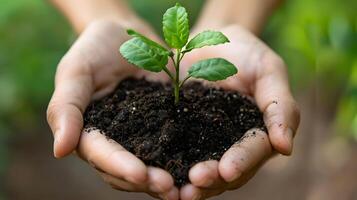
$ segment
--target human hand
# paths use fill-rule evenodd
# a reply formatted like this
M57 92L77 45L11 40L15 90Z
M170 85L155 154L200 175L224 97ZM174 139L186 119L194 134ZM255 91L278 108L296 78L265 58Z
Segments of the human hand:
M228 44L212 47L208 47L195 51L190 52L181 63L187 68L182 73L186 73L188 67L199 60L207 58L217 57L221 57L230 61L239 68L238 74L225 80L215 83L220 87L232 90L236 90L253 97L264 116L264 120L268 130L269 134L259 130L250 130L245 138L231 147L223 156L220 161L207 161L199 163L192 167L189 172L189 176L191 183L183 187L180 192L180 198L183 200L190 200L203 199L220 194L225 191L239 188L247 182L256 172L261 165L276 152L286 155L291 155L293 144L293 137L297 129L299 122L299 110L290 92L286 67L282 59L261 41L252 34L238 26L229 26L220 30L232 41Z
M112 91L116 86L119 81L129 76L141 77L145 76L147 79L164 81L168 78L162 74L147 73L128 64L119 54L118 50L120 45L128 39L125 29L119 24L109 21L95 21L85 30L61 61L57 69L55 81L55 89L47 111L47 119L55 138L54 145L54 155L58 158L65 156L76 150L79 156L85 160L95 168L105 181L109 183L113 188L121 190L137 192L145 192L155 197L166 199L178 199L178 191L174 184L173 179L170 174L162 169L147 166L135 156L127 151L120 144L108 139L97 131L92 131L88 133L81 133L83 126L83 113L91 100L102 97ZM154 34L150 37L153 38Z

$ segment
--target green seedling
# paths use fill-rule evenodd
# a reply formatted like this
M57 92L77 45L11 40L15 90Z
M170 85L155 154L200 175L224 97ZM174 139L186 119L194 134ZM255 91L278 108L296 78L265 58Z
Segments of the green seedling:
M215 31L205 31L198 34L189 41L189 26L188 15L185 8L178 3L173 7L169 8L163 15L163 32L165 40L168 46L176 51L174 53L156 42L131 29L127 30L127 33L134 38L132 38L121 45L120 52L124 58L128 60L128 62L135 65L140 68L153 72L159 72L164 71L170 78L174 87L175 104L179 103L179 92L185 82L192 77L212 81L223 80L237 73L237 68L230 62L222 58L212 58L200 61L192 65L188 71L188 75L182 80L180 80L180 63L186 53L202 47L221 44L229 42L228 38L223 33ZM175 73L170 72L167 66L169 59L171 59L175 68Z

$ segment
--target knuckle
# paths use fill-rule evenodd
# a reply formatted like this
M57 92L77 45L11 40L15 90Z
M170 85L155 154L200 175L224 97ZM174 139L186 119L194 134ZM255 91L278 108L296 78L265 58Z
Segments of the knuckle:
M271 51L267 51L264 56L262 62L263 65L261 66L266 66L266 70L271 73L275 72L277 70L284 71L282 72L287 73L287 70L286 65L283 59L275 53Z
M91 75L92 71L90 62L91 62L90 56L85 56L85 53L80 50L80 48L75 48L75 46L74 46L64 55L57 66L56 76L56 80L62 77L66 78L66 76L87 75ZM84 60L85 57L89 57L85 59Z
M267 47L265 47L262 53L261 58L261 63L259 63L263 66L265 66L266 70L272 70L281 69L286 70L286 65L284 61L279 55L269 48Z
M285 63L283 59L277 54L273 51L269 49L270 50L265 51L265 53L263 57L263 62L265 62L265 64L269 64L277 66L285 66Z
M46 114L47 118L47 122L48 122L50 126L54 126L56 123L57 117L60 111L55 103L50 103L47 109Z
M57 71L60 72L61 72L66 68L71 69L70 72L75 74L76 73L80 73L89 74L90 72L90 66L87 59L82 59L82 58L81 54L77 51L73 51L73 54L70 50L61 60L58 65L57 69L61 71Z
M266 47L261 56L261 58L258 64L258 69L261 65L262 69L258 71L256 78L256 80L260 80L268 76L274 75L278 75L280 78L284 78L288 76L288 73L286 65L283 59L278 55L267 47Z
M292 122L293 127L291 127L295 130L296 130L300 122L301 113L300 108L298 104L294 99L291 103L291 111L292 116L291 116L293 121Z
M65 67L66 66L70 65L71 63L71 58L70 60L69 55L68 53L63 56L58 64L57 68L60 69Z
M68 52L63 56L58 64L57 69L57 75L61 73L65 68L74 68L72 67L76 65L79 64L77 60L78 59L72 58L75 57L71 55L70 51Z
M70 66L71 67L85 64L86 61L81 59L81 51L75 51L71 49L62 57L62 58L57 66L61 68Z
M271 53L273 54L272 58L272 62L275 66L279 66L285 69L286 67L285 61L278 55L275 53Z
M299 122L300 118L301 113L299 104L294 100L291 105L292 105L292 112L293 114L297 119Z
M281 117L281 112L276 111L276 104L274 103L269 103L263 110L264 116L264 120L267 127L269 129L276 123L278 122L276 121L282 121L280 120L282 116Z

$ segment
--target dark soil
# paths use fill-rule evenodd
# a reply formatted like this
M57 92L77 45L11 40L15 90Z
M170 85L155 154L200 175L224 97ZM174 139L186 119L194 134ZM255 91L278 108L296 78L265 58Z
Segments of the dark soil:
M226 150L243 136L245 132L252 128L265 129L262 114L256 106L247 98L236 92L204 87L203 85L197 82L189 83L182 89L179 104L175 106L171 86L144 80L126 79L120 83L113 93L89 105L84 115L85 128L98 128L103 134L119 143L142 160L148 165L160 167L170 172L175 180L175 184L179 187L189 182L188 177L188 170L197 162L213 159L219 160Z

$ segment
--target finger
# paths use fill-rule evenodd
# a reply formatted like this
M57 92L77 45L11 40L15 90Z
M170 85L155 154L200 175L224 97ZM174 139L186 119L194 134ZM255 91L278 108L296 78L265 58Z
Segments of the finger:
M262 161L269 157L272 153L272 149L267 135L266 133L260 130L256 129L252 129L246 133L245 137L231 147L222 157L219 163L219 173L222 178L227 182L232 182L239 178L243 174L247 173Z
M145 184L147 180L147 169L144 163L135 156L129 152L124 149L123 147L113 140L109 139L97 130L93 130L88 133L84 131L81 136L80 143L79 142L78 152L81 157L86 160L92 165L97 168L115 177L120 178L132 183L141 184Z
M166 194L171 191L174 187L174 182L172 177L169 173L162 169L154 167L148 167L148 177L149 189L154 192L162 194Z
M189 178L192 184L197 187L210 188L214 188L219 187L222 185L226 184L224 180L220 177L218 169L219 162L215 160L210 160L208 161L200 162L192 167L189 172Z
M293 138L299 123L299 110L290 92L286 69L281 59L277 58L274 62L267 63L265 68L260 73L257 78L254 94L258 105L264 114L264 121L267 126L271 142L274 148L280 153L287 155L292 154ZM278 57L273 54L268 57Z
M78 143L83 124L83 120L82 116L86 106L89 103L92 91L92 79L90 74L83 66L72 63L68 64L62 61L58 68L56 76L55 90L52 97L47 110L47 120L54 135L54 156L58 158L69 154L75 149Z
M172 200L178 200L179 198L179 193L178 189L174 186L174 181L171 175L166 171L162 169L154 167L148 167L148 186L149 190L158 196L163 199Z
M113 189L130 192L143 192L147 193L156 198L161 197L159 198L170 200L178 200L179 196L178 189L173 186L173 181L169 174L167 177L167 172L159 168L149 167L148 170L148 179L147 184L137 184L131 183L122 179L115 177L103 172L96 170L101 176L105 182L109 184ZM157 185L165 183L168 185L162 186L157 186ZM157 178L161 176L166 178ZM171 188L170 186L171 183Z
M261 166L264 162L264 160L263 160L252 169L250 170L234 181L226 185L226 189L229 190L234 190L239 188L246 184L256 173Z
M191 184L186 184L188 185L183 186L180 191L180 199L183 200L198 200L202 199L202 191L197 187Z
M162 199L173 200L178 200L179 198L179 190L175 187L173 187L168 193L163 196L161 196Z
M191 184L187 184L189 185L185 185L182 189L181 187L180 195L180 199L183 200L201 200L214 196L216 196L226 191L225 187L223 187L215 189L203 189L195 186Z
M118 178L115 177L103 172L97 170L97 171L106 183L110 185L113 189L129 192L146 192L147 190L146 185L144 184L137 184L131 183L122 179Z

